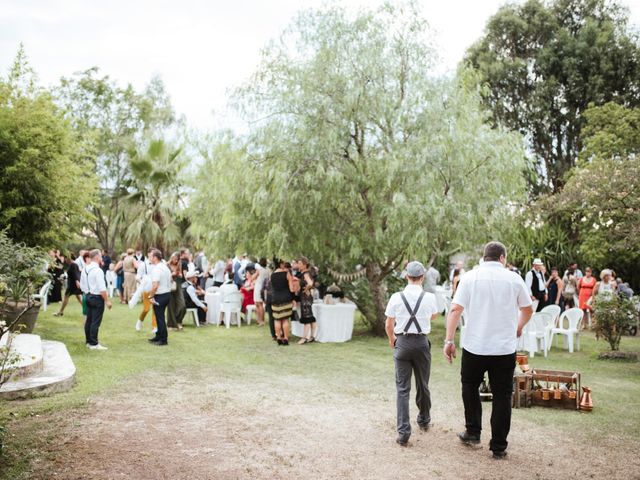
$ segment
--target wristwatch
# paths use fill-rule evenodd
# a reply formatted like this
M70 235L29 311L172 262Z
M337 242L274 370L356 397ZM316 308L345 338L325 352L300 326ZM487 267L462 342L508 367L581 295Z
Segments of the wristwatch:
M445 347L447 345L455 345L455 342L451 340L445 340L444 343Z

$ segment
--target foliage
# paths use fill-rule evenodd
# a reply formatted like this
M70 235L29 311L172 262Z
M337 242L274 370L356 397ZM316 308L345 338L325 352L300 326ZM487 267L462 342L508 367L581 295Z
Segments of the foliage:
M631 300L617 295L601 295L596 296L594 303L595 329L597 339L603 337L609 343L611 350L615 351L619 350L619 346L622 335L626 332L629 327L637 324L638 318L638 312L635 306Z
M131 177L125 184L127 193L124 198L128 206L126 216L128 223L125 236L127 241L146 251L151 246L159 247L166 254L168 246L178 246L182 240L180 227L177 222L183 195L183 183L181 177L181 172L185 164L185 158L182 153L182 148L173 148L162 140L152 140L145 151L132 154L129 164Z
M502 7L488 22L484 36L469 49L466 59L480 74L481 82L488 86L484 100L494 113L496 121L526 135L533 153L535 170L531 176L532 187L537 192L549 190L558 191L564 182L564 174L570 170L583 146L584 113L590 103L601 105L611 101L624 105L637 106L640 100L640 50L636 36L628 31L627 24L628 12L616 3L605 0L554 0L549 2L530 0L522 4L510 3Z
M637 286L640 282L637 267L640 257L640 137L638 133L640 125L640 108L630 109L612 103L599 107L593 107L585 112L587 123L585 130L585 147L577 167L572 171L562 192L553 198L553 209L569 212L571 222L577 231L581 254L586 260L595 264L613 266L617 272Z
M491 220L524 191L520 173L525 164L520 136L487 127L475 84L464 71L456 81L436 80L431 75L433 51L426 40L426 25L413 4L397 6L386 5L376 11L362 11L352 19L339 7L301 13L279 42L273 42L264 50L262 62L249 82L236 93L237 104L254 123L247 144L225 140L213 147L203 169L217 184L202 187L196 204L206 210L196 217L200 231L210 231L214 247L227 251L233 247L288 255L304 253L322 265L349 272L358 264L365 266L370 300L357 303L377 333L382 333L386 300L385 279L404 258L421 258L426 264L438 257L486 241Z
M53 245L70 238L71 232L80 230L89 217L84 207L91 202L95 185L93 176L87 170L81 155L81 148L74 138L72 130L52 101L48 92L38 87L22 49L20 49L8 77L0 80L0 229L6 230L9 236L18 242L23 242L29 245Z
M555 266L562 270L576 259L576 253L563 225L539 218L535 219L528 218L526 214L521 214L513 217L508 221L508 225L502 238L508 253L508 261L518 267L524 272L532 269L533 258L541 258L548 268Z
M85 155L99 179L99 199L89 207L95 218L88 227L104 249L112 251L125 232L128 221L122 205L126 184L133 180L129 167L131 153L144 146L150 134L159 135L177 122L168 96L160 79L155 77L142 92L138 92L129 84L123 88L107 76L99 76L99 71L95 67L68 78L63 78L57 91L57 101L64 109L75 130L76 136L83 141Z
M29 308L33 303L31 297L49 276L46 270L47 258L45 254L39 250L12 241L5 232L0 232L0 285L3 289L0 293L1 304L0 309L0 316L4 311L4 306L10 299L17 305L19 301L25 301ZM12 325L4 325L8 329Z

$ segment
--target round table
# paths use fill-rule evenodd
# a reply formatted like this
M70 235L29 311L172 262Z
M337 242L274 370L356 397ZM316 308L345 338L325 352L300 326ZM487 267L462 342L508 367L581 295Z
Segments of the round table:
M344 303L332 304L314 303L312 308L317 324L317 331L316 340L323 343L332 342L345 342L350 340L352 336L356 307L354 303ZM304 336L304 325L299 322L295 321L291 323L291 331L293 335L300 337Z
M220 311L221 301L222 296L221 292L216 292L212 293L206 293L204 301L207 305L208 309L207 314L207 323L212 324L218 324L220 315Z

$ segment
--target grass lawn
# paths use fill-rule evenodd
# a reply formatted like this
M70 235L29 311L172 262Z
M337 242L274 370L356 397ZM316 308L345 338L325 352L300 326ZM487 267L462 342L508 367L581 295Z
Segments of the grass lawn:
M198 381L202 381L202 371L210 377L247 382L254 378L267 379L284 376L321 383L328 392L340 392L356 401L394 401L393 362L386 340L367 335L363 324L358 324L352 341L344 344L317 344L302 346L277 347L270 338L268 329L255 326L226 329L222 327L195 328L187 322L183 332L170 332L169 347L159 348L148 344L150 316L146 322L144 333L133 329L138 310L118 305L105 314L99 338L110 349L105 352L89 351L85 345L79 306L74 302L63 317L52 317L58 306L53 304L47 312L41 312L35 333L46 339L59 340L66 344L77 367L77 384L71 391L46 398L0 403L0 425L6 425L4 454L0 458L0 479L28 478L33 462L39 461L47 444L58 441L52 428L44 430L41 422L29 422L32 418L46 419L55 413L67 412L70 419L97 398L110 396L131 387L133 381L156 372L189 379L190 372L199 372ZM548 358L537 356L530 362L534 367L582 372L582 385L592 387L595 409L589 414L540 408L519 409L513 414L526 424L548 427L550 436L557 432L573 432L578 439L610 438L612 442L637 445L640 436L640 364L597 360L598 353L608 348L605 341L596 341L591 332L582 336L582 351L571 354L554 347ZM444 333L443 318L435 322L432 334L433 356L431 387L434 405L451 403L460 409L459 382L459 358L452 367L442 358L441 347ZM622 337L622 350L640 351L640 338Z

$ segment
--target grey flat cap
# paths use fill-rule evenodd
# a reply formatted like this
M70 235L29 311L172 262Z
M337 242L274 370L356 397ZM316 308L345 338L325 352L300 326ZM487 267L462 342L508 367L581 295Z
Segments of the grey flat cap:
M413 277L419 277L423 276L426 272L426 270L422 263L421 263L417 261L413 261L408 264L407 263L406 271L408 276Z

